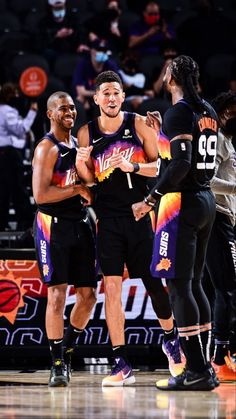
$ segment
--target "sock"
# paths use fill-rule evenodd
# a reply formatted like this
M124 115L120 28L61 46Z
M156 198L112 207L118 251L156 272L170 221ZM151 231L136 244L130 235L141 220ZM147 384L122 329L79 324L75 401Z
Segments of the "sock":
M213 359L214 357L214 363L218 365L224 365L225 363L224 357L227 356L229 348L229 341L225 340L224 341L222 340L215 339L215 345Z
M174 340L176 339L176 332L174 326L172 329L168 331L166 330L164 330L164 335L163 339L166 344L167 341Z
M73 351L76 341L78 337L83 331L85 329L79 329L75 327L71 324L70 323L66 330L63 341L63 346L65 351L69 350L68 349Z
M49 339L49 346L52 359L53 363L57 360L63 360L63 338L59 339Z
M206 362L203 351L202 346L200 335L199 333L198 335L196 335L185 337L180 337L180 341L181 345L186 356L187 364L187 369L188 369L195 372L202 372L206 370L207 369Z
M210 357L211 341L212 334L211 330L207 330L200 333L200 334L203 350L204 355L207 362L210 362L211 356Z
M129 363L127 356L126 346L124 345L120 345L118 346L114 346L112 347L113 353L113 357L116 358L120 357L124 359L125 361L125 362Z

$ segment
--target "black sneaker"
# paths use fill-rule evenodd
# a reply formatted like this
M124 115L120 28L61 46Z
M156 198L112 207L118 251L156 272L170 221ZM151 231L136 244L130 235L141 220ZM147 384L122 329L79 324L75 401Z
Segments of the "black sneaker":
M52 387L64 387L68 385L67 371L65 367L64 361L60 360L56 360L51 368L51 372L49 380L49 386Z
M71 377L72 375L71 363L71 359L73 351L73 349L67 349L64 353L65 368L66 368L68 382L70 382Z
M171 377L167 379L163 379L156 382L156 387L161 390L165 390L170 391L170 390L191 391L209 391L215 389L215 384L211 372L207 370L201 373L193 372L189 370L185 370L183 373L175 377Z
M220 382L213 367L210 362L208 362L209 368L208 366L208 371L209 371L211 375L215 385L215 387L218 387L220 384Z

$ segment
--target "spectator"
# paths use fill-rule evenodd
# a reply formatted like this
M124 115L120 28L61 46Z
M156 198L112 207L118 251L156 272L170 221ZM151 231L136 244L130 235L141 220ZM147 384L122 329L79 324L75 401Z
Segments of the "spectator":
M16 100L19 95L17 86L12 83L4 83L0 91L0 180L0 231L4 230L8 228L10 203L12 202L16 213L17 227L18 230L24 230L32 226L33 216L31 206L24 182L24 174L23 159L21 151L25 145L27 135L35 119L37 110L37 103L32 103L26 117L22 118L16 108Z
M95 94L94 83L96 77L100 72L108 70L119 71L118 65L113 59L109 58L109 53L106 42L97 38L90 43L90 51L89 56L85 56L79 61L74 73L73 82L76 97L79 102L82 103L88 114L88 117L93 117L93 112L95 112L95 106L93 100L93 95Z
M119 1L115 0L107 0L107 4L106 8L100 11L100 12L93 16L86 22L85 27L87 28L88 36L90 40L97 37L106 41L109 48L112 52L116 54L122 51L125 45L125 41L120 30L119 25L119 18L122 12Z
M48 10L46 15L39 21L38 46L40 50L42 50L44 55L53 67L54 60L62 53L68 53L80 51L80 43L83 37L83 33L82 29L79 25L77 16L69 12L66 7L66 0L48 0Z
M134 51L130 51L130 50L125 52L121 61L121 69L119 73L123 81L124 91L126 95L125 99L125 103L130 105L131 111L135 111L142 102L147 99L154 96L153 91L146 89L146 78L145 74L140 71L138 63L137 55Z
M236 93L230 91L221 93L212 101L212 105L218 114L220 127L217 144L216 167L215 175L210 183L216 199L216 218L212 230L208 246L207 257L207 267L210 277L215 289L214 316L214 335L215 339L214 346L214 367L220 381L236 380L236 366L230 356L236 353L236 338L235 334L236 330L236 262L235 258L236 252L234 227L236 223L236 153L231 140L236 133Z
M129 35L129 47L134 49L141 54L159 54L162 42L167 39L173 39L175 35L174 31L170 24L165 21L160 12L160 6L154 1L148 1L143 11L143 16L140 22L136 23L131 27Z

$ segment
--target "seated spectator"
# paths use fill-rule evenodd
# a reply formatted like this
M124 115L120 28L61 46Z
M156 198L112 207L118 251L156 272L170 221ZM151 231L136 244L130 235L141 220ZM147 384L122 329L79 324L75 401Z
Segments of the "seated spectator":
M160 6L154 1L148 1L143 11L143 15L141 20L133 25L130 29L128 47L136 50L141 54L156 54L160 53L160 48L163 41L167 39L173 39L175 36L174 29L165 20L162 16L160 12Z
M153 96L154 94L153 90L146 89L146 78L145 74L140 71L138 63L137 54L132 51L126 51L123 56L121 63L121 68L119 72L123 82L124 90L126 95L124 104L130 105L130 110L128 106L129 111L135 111L140 104L145 100Z
M114 60L109 57L110 52L107 48L106 42L98 38L90 43L90 50L89 55L82 57L79 61L74 73L73 84L75 92L75 96L78 101L83 104L84 107L87 111L89 118L93 117L93 111L98 108L94 106L93 96L95 93L94 86L94 82L96 77L99 73L103 71L112 70L118 73L119 69L118 64Z
M88 20L85 24L86 30L87 28L88 39L93 40L94 36L105 40L109 48L113 53L117 54L123 50L125 45L125 41L119 28L119 18L122 12L119 2L119 0L107 0L107 4L106 8L95 15Z
M28 112L25 118L21 117L16 107L16 100L19 95L17 86L11 83L4 83L0 91L0 180L0 232L8 228L10 203L12 203L16 213L17 230L25 230L32 226L33 216L29 199L24 182L24 176L23 157L21 151L24 147L26 142L26 137L35 119L37 111L37 103L32 103Z
M81 26L78 22L78 17L74 14L69 12L66 7L66 0L48 0L48 10L46 15L39 21L38 47L42 52L52 66L55 59L60 53L66 53L81 52L81 43L83 39L83 30Z

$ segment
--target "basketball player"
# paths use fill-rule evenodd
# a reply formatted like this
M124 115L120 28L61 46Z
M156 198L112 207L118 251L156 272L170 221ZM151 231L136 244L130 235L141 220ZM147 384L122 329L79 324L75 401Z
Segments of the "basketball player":
M95 261L94 243L90 225L86 222L86 210L85 206L91 202L91 195L89 189L80 182L75 165L77 142L75 138L71 136L71 130L76 120L76 109L72 99L66 92L56 92L49 97L47 104L47 115L51 122L50 131L40 141L35 150L33 162L33 195L38 207L35 219L35 242L39 267L42 278L48 287L48 294L46 314L46 330L52 358L52 365L49 386L66 386L70 378L70 356L76 340L86 326L95 302L94 290L96 286L94 269ZM68 284L74 284L76 295L76 302L70 314L70 323L64 336L64 321L63 317L65 305L66 293Z
M236 257L235 234L234 228L236 223L236 152L234 148L232 140L236 133L236 93L230 91L221 93L211 102L218 115L220 128L217 146L216 167L215 175L210 183L216 199L216 218L212 230L208 246L207 257L206 261L209 274L215 289L214 314L214 360L213 364L217 375L220 381L236 381L236 365L233 361L233 356L236 352Z
M156 382L157 388L164 390L213 390L219 383L211 366L209 350L211 338L211 313L210 306L201 284L201 276L205 260L207 244L215 216L215 202L213 194L210 189L210 180L214 174L218 130L216 113L210 105L198 96L198 83L199 73L197 63L190 57L182 55L173 60L167 68L164 79L167 90L172 94L172 105L164 115L162 130L159 143L160 154L162 158L159 163L164 166L155 186L144 200L133 205L133 211L136 221L141 220L160 201L151 269L154 276L158 278L166 278L180 339L187 361L186 370L178 376Z
M147 126L144 118L138 115L121 111L121 107L124 100L124 93L120 77L112 71L106 71L99 74L96 79L96 92L94 99L100 110L100 116L80 129L78 133L78 139L80 146L77 156L77 169L80 176L84 181L92 183L96 180L96 188L95 211L98 219L97 234L98 256L105 283L105 301L106 319L112 345L115 362L110 375L103 379L103 386L120 386L135 383L135 378L126 352L124 330L125 319L121 301L122 281L125 262L131 278L141 278L151 298L154 310L164 331L164 341L172 343L165 347L172 373L175 374L184 368L184 360L181 356L179 342L175 335L172 315L168 295L161 282L153 278L150 273L150 266L153 242L153 231L149 214L138 225L134 220L131 207L132 203L143 197L147 192L147 179L156 175L157 145L156 132Z

